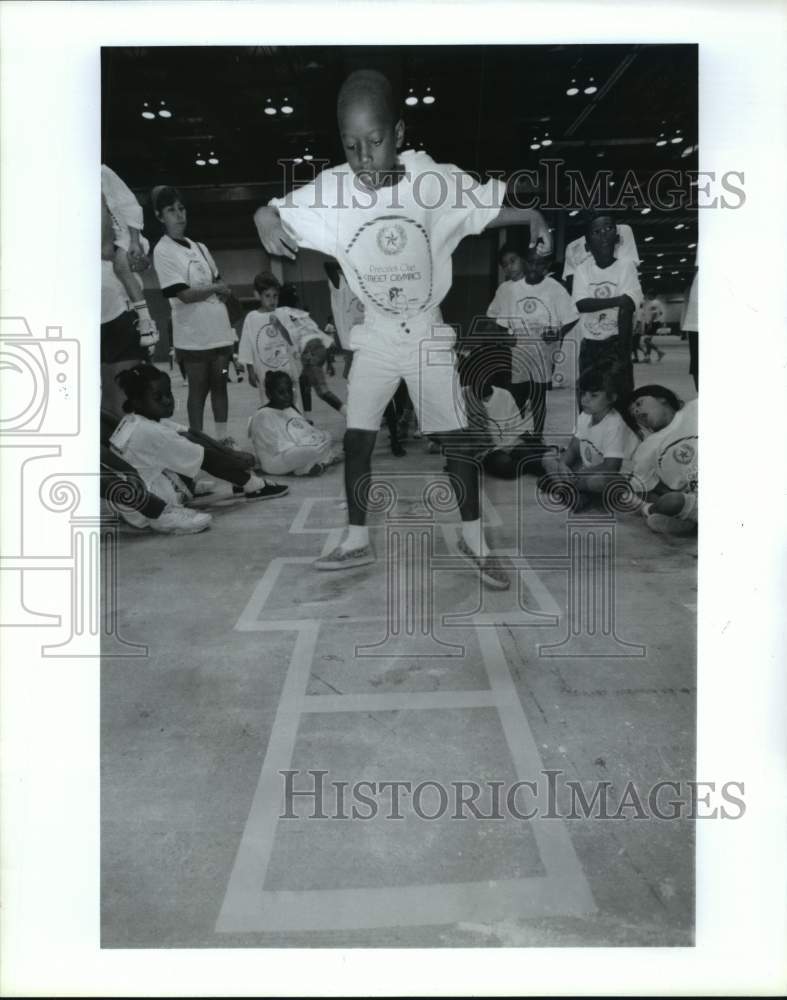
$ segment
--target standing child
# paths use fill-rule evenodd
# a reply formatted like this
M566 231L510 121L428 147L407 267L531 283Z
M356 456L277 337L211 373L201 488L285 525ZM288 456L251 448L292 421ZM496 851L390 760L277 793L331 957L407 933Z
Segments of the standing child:
M339 570L373 562L366 519L371 457L383 412L402 378L407 382L423 433L440 437L446 454L449 477L457 494L462 520L461 552L475 565L487 585L501 589L510 587L509 575L490 555L480 522L478 466L474 460L472 441L462 434L467 422L453 357L454 330L442 324L439 306L451 285L451 255L461 239L495 225L530 224L532 243L541 238L547 251L551 248L549 232L539 212L502 207L506 187L497 179L482 185L454 166L436 163L424 152L407 151L398 155L404 141L404 123L389 81L379 72L364 70L352 73L339 90L337 105L339 132L348 163L323 171L315 181L258 210L254 219L267 252L293 258L298 246L317 250L335 258L365 309L364 326L354 328L351 346L355 351L348 392L348 428L345 438L345 485L350 526L346 537L335 550L315 562L316 569Z
M565 336L578 321L579 315L570 297L562 285L548 274L548 259L531 248L524 257L507 244L500 249L498 258L507 280L500 285L486 314L514 334L515 341L512 351L512 369L510 392L523 415L529 399L533 417L533 428L536 438L542 438L545 423L547 388L551 379L553 353L562 343Z
M580 376L579 385L581 411L578 417L574 434L567 448L557 456L547 454L542 460L543 467L548 476L571 483L580 493L575 509L581 509L590 503L593 495L602 494L609 484L617 479L624 461L630 459L637 445L637 438L614 407L618 399L616 373L610 368L587 371Z
M616 258L615 251L619 238L614 220L607 210L589 214L586 232L586 243L591 256L576 268L573 284L573 299L580 316L578 328L580 334L579 371L583 372L592 368L612 364L620 369L620 391L625 395L633 390L633 367L631 353L631 345L634 314L643 297L635 264L631 259Z

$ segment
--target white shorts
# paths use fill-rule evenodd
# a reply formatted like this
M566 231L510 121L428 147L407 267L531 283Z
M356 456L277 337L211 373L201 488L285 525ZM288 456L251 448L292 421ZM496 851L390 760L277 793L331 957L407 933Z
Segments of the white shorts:
M467 428L464 398L456 368L454 348L455 333L452 327L441 324L426 327L408 319L409 329L401 325L397 328L366 325L353 327L351 341L354 357L348 380L347 429L379 431L384 411L402 379L406 382L421 432L428 435Z

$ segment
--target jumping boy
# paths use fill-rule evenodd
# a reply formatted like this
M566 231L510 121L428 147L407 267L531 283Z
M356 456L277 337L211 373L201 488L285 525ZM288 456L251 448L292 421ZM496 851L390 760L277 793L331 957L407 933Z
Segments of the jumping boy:
M447 459L447 470L458 499L462 521L460 552L474 564L487 586L507 590L511 580L498 561L491 558L481 525L479 505L479 474L472 436L462 434L467 418L453 358L454 329L443 326L439 306L451 285L451 255L462 238L493 226L528 224L533 245L541 238L545 252L551 249L550 233L538 211L502 207L505 185L497 179L481 185L456 167L436 163L424 152L399 152L404 142L404 125L389 82L379 71L363 70L351 74L340 89L337 104L339 132L348 163L323 171L315 181L257 210L255 221L265 251L293 259L299 246L320 251L336 259L364 309L364 325L353 329L354 361L349 378L345 478L350 530L337 548L314 563L316 569L337 570L374 562L366 519L372 453L383 412L402 378L407 382L423 433L439 438Z

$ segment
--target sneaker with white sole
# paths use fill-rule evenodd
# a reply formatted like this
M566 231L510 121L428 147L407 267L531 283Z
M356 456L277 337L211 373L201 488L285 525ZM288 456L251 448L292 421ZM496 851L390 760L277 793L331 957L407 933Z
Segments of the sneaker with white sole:
M340 570L349 569L370 564L375 562L376 557L370 545L366 545L355 549L343 550L339 545L330 552L314 561L312 565L316 570Z
M159 517L155 519L146 519L149 527L154 531L165 534L187 534L198 533L207 529L212 521L211 515L205 512L197 511L177 505L168 505Z
M253 474L243 488L243 494L246 499L255 500L260 500L276 498L286 495L289 491L289 486L284 484L272 483Z
M145 530L151 525L149 519L136 510L115 506L112 510L118 514L130 526L138 530Z

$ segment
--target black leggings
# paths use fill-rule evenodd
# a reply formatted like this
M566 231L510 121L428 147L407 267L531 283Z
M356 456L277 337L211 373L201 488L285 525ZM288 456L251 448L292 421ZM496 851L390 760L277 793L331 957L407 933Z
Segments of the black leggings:
M526 382L511 383L509 389L522 416L525 412L527 401L530 400L533 415L534 433L540 438L543 434L545 422L546 406L547 383L536 382L531 380Z

